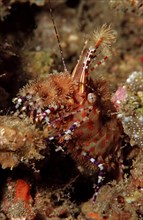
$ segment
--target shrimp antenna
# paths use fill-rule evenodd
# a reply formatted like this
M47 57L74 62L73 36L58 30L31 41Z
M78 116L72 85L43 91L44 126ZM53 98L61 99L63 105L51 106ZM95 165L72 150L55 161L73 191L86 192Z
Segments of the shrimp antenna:
M64 67L64 71L67 72L67 68L65 62L63 54L63 52L60 40L59 36L55 23L54 19L53 12L51 5L51 1L49 0L49 9L51 17L51 18L55 32L58 43L59 48L60 50L62 62Z

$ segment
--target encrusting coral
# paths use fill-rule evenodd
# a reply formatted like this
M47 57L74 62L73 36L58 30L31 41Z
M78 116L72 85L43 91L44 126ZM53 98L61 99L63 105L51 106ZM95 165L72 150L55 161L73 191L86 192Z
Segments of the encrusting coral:
M142 195L143 183L143 152L141 149L138 157L134 160L133 164L133 168L131 170L131 174L129 178L128 179L125 175L124 181L123 179L118 183L114 181L102 187L97 197L96 203L94 205L92 200L90 200L82 205L81 207L83 218L88 219L86 220L92 219L91 215L92 217L93 215L93 219L103 219L110 220L121 219L140 220L142 219L143 209L143 199ZM136 214L140 212L140 215ZM105 198L106 196L106 200L105 202Z
M21 179L16 180L18 181L13 181L10 179L8 179L7 184L5 188L5 192L6 192L3 196L3 201L4 201L2 205L2 210L7 213L7 217L12 220L26 220L34 219L35 214L33 206L33 200L31 195L30 194L30 187L29 183Z
M143 97L143 72L138 72L134 71L128 78L124 86L119 88L114 95L113 99L112 99L118 111L118 117L122 122L124 128L124 132L129 136L131 140L130 141L131 145L136 145L136 143L139 147L143 147Z
M29 161L34 159L38 160L43 158L43 157L40 153L41 150L46 148L46 146L42 138L42 134L40 131L36 130L34 126L29 124L28 121L26 124L26 120L24 121L21 120L16 117L12 116L1 116L0 119L0 162L2 166L3 170L5 168L9 168L11 169L19 164L20 162L25 163L28 165L30 163Z

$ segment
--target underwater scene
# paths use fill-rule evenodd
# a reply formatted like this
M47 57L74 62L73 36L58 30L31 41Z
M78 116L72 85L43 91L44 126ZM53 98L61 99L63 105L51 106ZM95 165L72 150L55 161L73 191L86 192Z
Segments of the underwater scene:
M0 0L0 220L143 220L143 215L143 2L138 0L11 0Z

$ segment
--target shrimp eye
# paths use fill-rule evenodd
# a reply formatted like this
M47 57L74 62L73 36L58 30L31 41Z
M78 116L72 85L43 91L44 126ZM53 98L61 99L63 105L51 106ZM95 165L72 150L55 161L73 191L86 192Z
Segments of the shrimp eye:
M92 104L93 103L95 103L96 99L96 97L94 93L89 93L87 96L87 98L88 102Z

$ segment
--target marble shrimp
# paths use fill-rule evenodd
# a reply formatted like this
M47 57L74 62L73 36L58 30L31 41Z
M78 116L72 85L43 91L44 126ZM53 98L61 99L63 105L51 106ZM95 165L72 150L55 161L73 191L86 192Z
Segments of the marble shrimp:
M97 67L105 63L111 54L111 47L116 39L116 33L111 27L105 24L94 32L85 43L79 59L71 74L66 70L63 72L55 74L48 74L47 78L31 82L20 91L17 97L13 100L18 117L23 118L28 117L31 123L35 125L36 128L42 130L44 138L45 138L49 146L55 145L57 150L61 149L72 156L74 160L85 168L92 170L98 169L99 171L95 196L96 197L98 193L99 187L103 180L103 174L104 170L109 170L113 167L118 167L121 153L121 141L122 127L115 114L116 111L111 101L111 97L108 86L105 80L101 79L93 79L90 74L97 70Z

